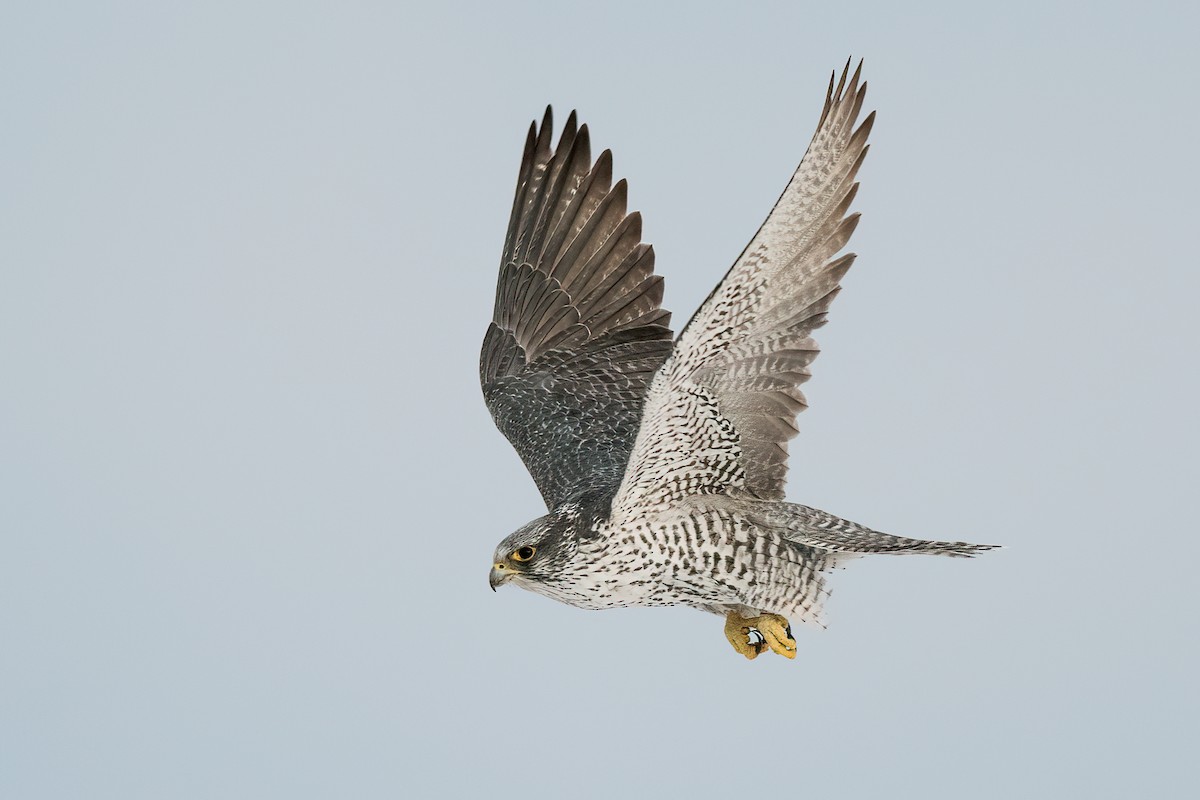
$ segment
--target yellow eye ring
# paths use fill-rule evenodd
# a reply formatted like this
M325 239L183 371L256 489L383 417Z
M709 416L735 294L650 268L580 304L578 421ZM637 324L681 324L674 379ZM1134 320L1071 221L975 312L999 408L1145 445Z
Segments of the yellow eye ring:
M519 562L525 562L529 560L534 556L536 549L531 546L523 546L512 553L512 560Z

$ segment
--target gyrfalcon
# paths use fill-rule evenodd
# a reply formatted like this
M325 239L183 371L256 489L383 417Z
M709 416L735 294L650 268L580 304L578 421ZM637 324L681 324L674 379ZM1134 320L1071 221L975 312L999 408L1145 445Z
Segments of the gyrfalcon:
M751 659L768 649L792 659L797 651L788 620L821 623L826 573L854 556L871 553L971 556L991 546L904 538L885 534L807 506L784 502L788 444L806 400L799 390L819 349L810 334L823 324L854 254L839 255L858 223L858 213L848 214L875 114L856 125L867 88L848 63L836 83L831 75L823 111L807 152L764 223L714 290L674 340L651 245L641 242L641 215L626 212L627 182L613 183L610 151L591 163L589 131L571 113L556 147L551 148L551 111L529 130L502 256L493 317L482 346L480 373L486 405L530 472L550 512L506 537L495 551L490 576L492 589L508 582L580 608L687 605L726 616L725 634L736 651Z

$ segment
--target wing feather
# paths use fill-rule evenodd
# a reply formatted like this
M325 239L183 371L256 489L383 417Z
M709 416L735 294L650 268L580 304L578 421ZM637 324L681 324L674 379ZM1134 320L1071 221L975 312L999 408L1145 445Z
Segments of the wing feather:
M654 379L629 465L612 505L614 517L633 518L651 508L699 495L718 494L775 500L783 500L788 440L797 434L796 417L807 405L799 386L810 377L809 366L820 350L810 334L825 323L829 307L854 258L853 253L837 257L857 227L858 214L847 214L857 190L856 175L865 157L874 114L855 127L865 99L866 83L860 85L861 63L851 76L848 62L836 84L832 75L821 117L807 152L768 217L731 268L682 331L672 354Z
M548 108L540 126L532 123L527 136L500 266L493 317L481 349L480 376L485 400L496 423L526 464L549 509L587 493L615 492L628 461L650 381L671 351L670 313L662 309L662 279L654 274L654 249L641 242L641 215L627 212L627 183L612 183L612 155L606 150L590 165L590 136L586 125L577 127L575 112L570 115L556 147L551 148L552 113Z

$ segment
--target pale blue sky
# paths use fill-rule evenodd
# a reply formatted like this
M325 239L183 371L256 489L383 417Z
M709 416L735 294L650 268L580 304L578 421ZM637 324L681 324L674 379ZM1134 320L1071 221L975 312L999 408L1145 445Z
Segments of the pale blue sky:
M0 11L0 796L7 798L186 798L739 796L982 798L1184 796L1193 784L1197 725L1196 296L1198 14L1183 3L532 4L528 5L4 3ZM869 107L880 112L858 202L857 262L826 326L794 452L789 497L894 533L1007 544L1007 550L974 560L865 559L834 576L828 631L799 630L799 659L744 661L727 648L718 618L682 609L581 612L514 589L491 593L485 579L495 543L542 510L534 486L482 406L475 370L525 129L548 101L589 123L596 148L611 147L667 281L666 305L684 321L751 236L804 150L832 68L865 56Z

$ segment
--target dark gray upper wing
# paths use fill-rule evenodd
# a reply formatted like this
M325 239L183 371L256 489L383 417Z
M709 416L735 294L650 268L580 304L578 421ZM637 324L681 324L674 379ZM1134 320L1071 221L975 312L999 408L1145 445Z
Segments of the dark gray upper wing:
M493 321L484 337L479 371L485 400L497 425L517 450L549 508L596 491L614 492L621 479L635 439L648 385L673 348L669 312L662 309L663 279L653 274L654 254L650 245L641 242L641 218L637 212L626 214L626 181L612 185L612 155L606 149L592 166L587 126L577 129L573 111L555 148L551 150L551 112L548 107L541 126L530 125L500 268Z

